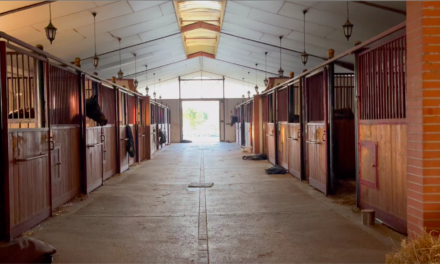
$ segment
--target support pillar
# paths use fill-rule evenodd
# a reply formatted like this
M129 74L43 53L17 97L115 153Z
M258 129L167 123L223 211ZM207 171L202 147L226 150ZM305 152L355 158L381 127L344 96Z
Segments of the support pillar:
M413 237L420 235L423 229L440 231L440 124L440 23L440 1L435 1L407 2L407 59L406 63L407 71L407 96L406 100L407 106L407 177L406 181L407 187L407 208L408 236Z
M260 113L261 113L260 100L261 102L261 95L257 93L254 97L252 113L253 118L252 129L252 139L253 153L257 154L262 153L263 149L262 148L262 125Z

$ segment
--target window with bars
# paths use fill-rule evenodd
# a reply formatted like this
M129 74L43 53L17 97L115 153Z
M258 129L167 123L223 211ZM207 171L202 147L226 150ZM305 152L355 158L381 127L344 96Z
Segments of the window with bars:
M37 121L38 111L39 113L38 104L37 77L36 79L37 72L36 68L39 60L29 56L28 55L15 52L7 52L6 56L8 95L8 122L10 128L33 128L38 126Z
M325 91L324 82L324 74L325 73L321 72L306 78L306 100L307 122L320 122L324 121L324 106L325 108L324 102L325 94L324 96Z
M348 73L338 73L334 75L334 117L341 119L353 119L354 117L354 108L353 110L354 102L354 74Z
M406 119L406 84L405 80L406 70L405 60L406 52L406 36L401 36L383 45L364 52L358 55L357 67L358 77L357 75L359 103L359 112L361 120Z
M300 103L300 90L299 83L296 83L288 87L289 115L288 119L289 123L299 123L300 121L301 106Z

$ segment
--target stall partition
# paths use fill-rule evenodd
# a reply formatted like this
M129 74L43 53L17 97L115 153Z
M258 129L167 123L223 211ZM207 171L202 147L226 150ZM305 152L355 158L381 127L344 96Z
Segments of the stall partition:
M406 234L407 226L407 135L406 112L406 81L405 76L406 36L402 35L378 47L364 51L357 56L357 77L359 99L358 104L358 116L359 120L358 137L360 193L359 198L361 208L374 209L378 218L388 225Z
M299 80L288 87L288 131L287 135L288 149L288 168L290 173L297 178L301 180L302 179L301 166L302 148L301 125L301 99L300 80Z
M327 126L328 122L327 101L327 70L325 68L306 76L305 81L306 109L306 114L307 118L306 123L306 177L310 185L324 193L327 194L328 190L328 155L327 151L328 147L327 140Z

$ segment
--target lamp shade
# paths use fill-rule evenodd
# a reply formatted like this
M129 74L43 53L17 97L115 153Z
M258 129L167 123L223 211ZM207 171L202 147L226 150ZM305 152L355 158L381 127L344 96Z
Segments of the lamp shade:
M308 60L308 54L304 51L301 55L301 61L302 61L305 66Z
M279 71L278 69L279 77L283 77L284 70L280 67Z
M148 86L145 88L146 94L147 96L149 92L149 87Z
M46 34L47 38L50 41L51 45L54 39L55 39L56 35L57 27L56 29L50 21L48 25L45 29Z
M122 79L124 74L121 69L120 69L118 73L116 74L118 74L118 78L121 79Z
M135 88L139 87L138 86L138 81L136 78L133 83Z
M267 87L267 86L269 82L267 78L265 78L264 81L265 86Z
M347 39L347 41L348 41L352 34L353 26L353 25L347 18L347 20L343 26L344 34Z
M97 66L98 68L99 62L99 58L95 52L95 54L93 58L93 64L96 70Z

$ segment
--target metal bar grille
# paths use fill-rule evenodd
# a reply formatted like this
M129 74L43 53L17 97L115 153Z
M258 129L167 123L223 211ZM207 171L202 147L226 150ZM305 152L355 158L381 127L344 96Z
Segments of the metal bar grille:
M406 90L405 75L406 69L405 65L406 45L406 36L401 36L381 46L363 53L358 56L358 79L360 120L406 119Z
M9 97L8 106L8 123L36 123L36 95L35 68L35 59L25 54L21 54L16 52L9 52L6 54L7 72L7 80ZM27 128L28 126L19 128Z
M78 88L78 79L76 74L53 65L49 65L49 85L51 88L51 103L50 116L51 124L80 124L79 113Z
M306 109L308 122L319 122L324 121L324 76L323 71L317 74L307 78L306 82L307 96Z

